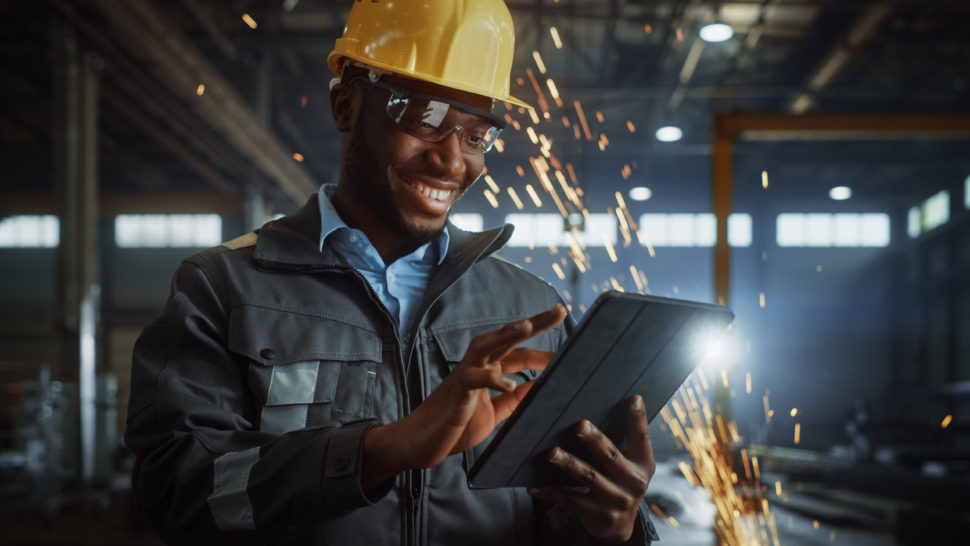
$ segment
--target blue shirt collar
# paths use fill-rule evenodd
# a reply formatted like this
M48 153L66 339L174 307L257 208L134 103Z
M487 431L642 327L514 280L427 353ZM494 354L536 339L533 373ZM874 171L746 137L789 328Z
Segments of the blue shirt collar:
M321 220L321 230L319 244L319 250L323 251L327 239L331 234L340 230L348 230L352 229L340 218L339 214L332 205L331 200L336 190L336 184L323 184L318 191L318 202ZM438 237L415 250L419 258L424 255L424 251L431 245L437 253L435 264L440 265L446 256L450 241L448 230L444 229Z

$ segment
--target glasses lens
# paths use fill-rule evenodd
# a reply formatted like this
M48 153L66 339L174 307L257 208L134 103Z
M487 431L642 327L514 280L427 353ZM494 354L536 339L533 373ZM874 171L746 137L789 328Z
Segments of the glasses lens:
M484 153L491 149L502 130L485 117L469 114L459 117L461 109L450 104L430 97L418 96L403 96L392 92L387 104L387 112L391 119L396 122L399 129L420 139L431 142L440 142L454 132L458 131L462 150L467 153ZM463 124L457 125L458 120Z

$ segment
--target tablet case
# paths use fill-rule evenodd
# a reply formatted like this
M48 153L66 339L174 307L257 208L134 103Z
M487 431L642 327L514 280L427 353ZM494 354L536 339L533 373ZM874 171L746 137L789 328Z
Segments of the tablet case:
M600 296L530 391L468 471L469 487L481 488L562 485L574 486L572 479L545 459L553 446L559 446L593 464L592 454L575 437L575 427L582 419L588 419L610 437L621 450L625 449L628 400L636 393L644 398L648 419L652 420L698 364L704 341L715 339L724 332L735 315L726 307L696 302L609 291Z

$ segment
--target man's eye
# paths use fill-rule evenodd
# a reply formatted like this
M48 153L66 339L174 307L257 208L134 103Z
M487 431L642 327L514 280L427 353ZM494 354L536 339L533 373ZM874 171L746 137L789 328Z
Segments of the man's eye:
M411 126L415 130L424 133L436 131L438 128L428 123L416 118L409 118L405 118L401 121Z

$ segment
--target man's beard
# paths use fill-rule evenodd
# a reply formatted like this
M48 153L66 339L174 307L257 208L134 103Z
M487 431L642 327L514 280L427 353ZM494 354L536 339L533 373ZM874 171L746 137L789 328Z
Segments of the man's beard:
M354 130L345 159L344 169L348 176L351 191L358 203L371 208L376 219L404 240L409 248L416 248L434 239L443 231L445 222L438 226L427 226L409 222L396 202L385 173L381 171L382 167L375 158L361 130Z

